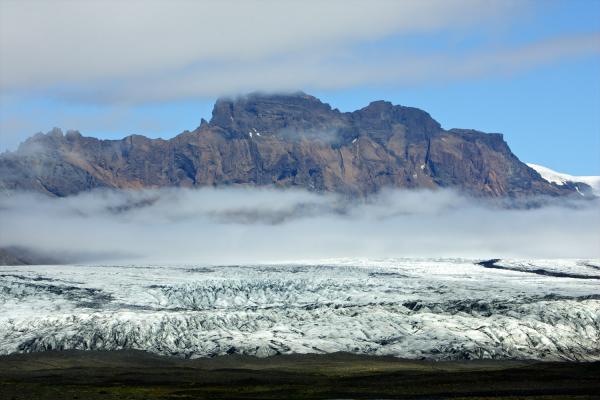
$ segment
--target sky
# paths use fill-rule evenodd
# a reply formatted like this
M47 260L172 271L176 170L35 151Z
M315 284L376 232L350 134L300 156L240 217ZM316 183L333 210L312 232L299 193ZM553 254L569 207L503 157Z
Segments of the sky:
M352 111L380 99L426 110L447 129L455 127L502 133L519 159L575 175L600 175L600 0L532 0L312 1L140 1L24 1L0 0L0 151L13 150L27 136L56 127L76 129L89 136L119 138L133 134L167 138L198 126L202 118L209 119L215 98L260 90L274 92L303 90L344 111Z

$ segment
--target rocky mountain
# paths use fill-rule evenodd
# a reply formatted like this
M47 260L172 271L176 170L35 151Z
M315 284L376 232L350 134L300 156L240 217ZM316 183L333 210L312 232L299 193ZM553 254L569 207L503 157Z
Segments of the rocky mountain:
M573 187L548 182L514 155L500 134L464 129L445 130L425 111L376 100L358 111L343 113L307 93L280 95L253 94L233 99L220 99L215 104L210 122L203 120L197 130L184 132L168 140L132 135L119 140L103 140L83 136L77 131L62 132L58 129L28 138L16 151L0 155L0 190L34 190L56 196L65 196L96 188L137 188L174 186L189 187L231 185L249 185L304 188L314 191L331 191L354 195L365 195L385 187L418 188L454 187L471 194L484 196L565 195L577 192ZM579 190L589 190L584 184Z

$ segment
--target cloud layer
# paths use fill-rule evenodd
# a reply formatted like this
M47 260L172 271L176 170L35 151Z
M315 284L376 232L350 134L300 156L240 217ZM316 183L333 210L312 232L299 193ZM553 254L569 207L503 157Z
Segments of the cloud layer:
M384 0L373 2L351 0L284 2L275 0L195 2L186 0L164 1L20 1L7 0L0 3L0 88L7 92L33 91L81 101L116 103L140 103L203 96L217 96L255 90L336 89L363 85L406 84L467 78L508 73L569 57L600 53L600 41L596 33L546 39L509 47L486 45L465 51L460 45L428 50L428 45L416 51L403 46L404 39L451 32L460 37L469 29L489 29L530 8L528 2L459 0L449 2L441 0L405 1Z
M136 76L142 71L160 71L193 67L193 63L221 61L240 63L308 50L328 51L331 47L357 40L372 40L396 33L413 33L460 26L515 7L514 1L483 3L472 0L460 0L450 3L439 0L429 0L418 2L402 2L387 0L374 2L337 0L331 1L282 2L277 0L199 2L180 0L168 2L152 0L71 2L73 1L2 1L0 41L4 56L1 64L4 84L52 84L66 80L85 80L97 78Z
M451 191L388 191L363 202L352 202L334 195L320 195L303 191L229 188L192 190L174 189L135 191L100 191L59 199L30 194L14 194L0 198L0 246L20 246L58 257L69 257L76 261L215 263L219 264L352 257L376 258L391 257L527 257L539 258L572 257L588 258L599 257L600 221L598 202L537 201L541 206L534 208L512 208L461 196Z

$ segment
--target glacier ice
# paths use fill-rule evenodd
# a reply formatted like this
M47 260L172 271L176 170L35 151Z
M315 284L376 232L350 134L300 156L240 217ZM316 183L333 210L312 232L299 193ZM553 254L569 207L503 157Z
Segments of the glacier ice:
M600 262L596 260L498 260L496 268L486 268L469 259L412 259L350 260L299 263L225 266L161 265L64 265L0 267L0 354L61 349L140 349L160 354L194 358L234 353L262 356L285 353L320 353L341 351L419 359L454 359L509 358L551 360L600 360ZM590 278L585 279L539 274L540 270Z

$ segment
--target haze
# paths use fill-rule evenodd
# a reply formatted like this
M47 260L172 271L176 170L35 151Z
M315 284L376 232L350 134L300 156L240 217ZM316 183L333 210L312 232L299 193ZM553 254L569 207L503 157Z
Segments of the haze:
M226 264L308 260L343 257L374 258L399 257L468 257L483 258L506 257L545 258L564 257L587 258L600 257L600 209L598 200L586 201L531 199L514 204L475 200L448 190L434 191L386 191L365 200L350 202L338 195L323 195L296 190L234 188L174 189L127 191L95 191L66 198L55 198L25 193L13 193L0 199L0 218L3 222L0 240L1 245L22 247L71 262L182 263Z

